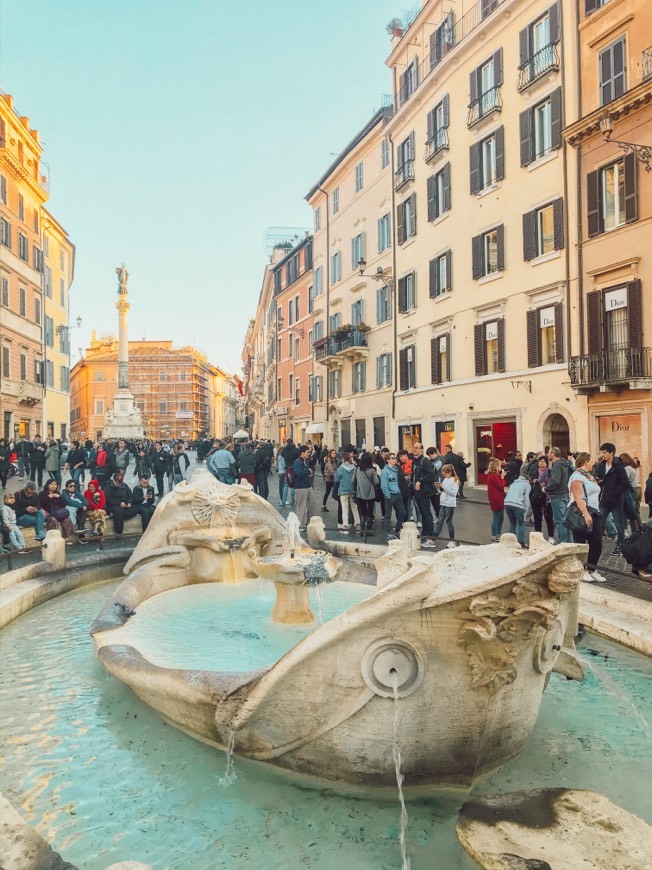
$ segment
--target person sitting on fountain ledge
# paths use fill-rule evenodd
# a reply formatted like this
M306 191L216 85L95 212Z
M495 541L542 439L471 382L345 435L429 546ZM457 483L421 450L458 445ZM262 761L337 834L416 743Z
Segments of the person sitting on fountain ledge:
M153 488L150 484L149 475L143 474L139 476L139 481L133 492L133 504L140 509L141 517L147 515L147 522L143 528L146 528L156 508L155 500L156 496Z
M146 531L151 515L150 507L144 504L138 505L134 503L132 490L124 482L124 475L122 471L116 471L104 491L107 509L113 515L114 529L117 536L123 533L125 521L139 515L141 519L142 531Z

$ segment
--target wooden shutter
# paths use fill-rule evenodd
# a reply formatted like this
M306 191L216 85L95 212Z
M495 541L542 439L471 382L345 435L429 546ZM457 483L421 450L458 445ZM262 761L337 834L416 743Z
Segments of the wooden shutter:
M376 291L376 322L379 323L381 322L381 296L382 288L378 287Z
M400 100L401 104L404 103L407 98L407 89L406 85L407 77L407 72L403 72L399 77L399 88Z
M382 355L378 355L376 359L376 388L380 388L382 385L382 377L383 359Z
M352 268L354 270L357 268L356 253L356 239L355 237L351 239L351 246Z
M641 280L635 280L627 284L628 298L628 315L629 347L639 349L642 347L642 307Z
M441 375L439 369L439 351L438 353L439 337L431 339L431 384L439 384L441 381Z
M400 389L404 390L408 389L408 372L407 353L407 349L401 349L399 352L399 381Z
M446 381L451 381L452 359L451 339L452 333L450 332L445 335L447 343L446 366L446 370L445 375Z
M587 207L588 229L588 236L593 237L600 234L601 230L600 195L600 174L598 170L587 174Z
M506 368L505 361L505 318L501 318L497 320L497 338L498 360L498 372L505 372Z
M594 291L587 294L587 324L588 354L599 353L602 349L602 295L601 291Z
M435 111L434 109L428 112L427 119L427 142L433 141L435 137Z
M448 128L450 123L450 112L449 97L448 93L444 95L442 102L443 108L442 115L443 113L443 124L444 128Z
M427 178L427 218L429 222L434 220L437 216L436 187L436 176L433 175Z
M549 24L550 44L555 44L559 42L560 36L560 22L559 5L557 1L549 8L548 12Z
M482 277L483 272L482 265L482 235L479 235L472 238L472 271L473 279L476 280Z
M479 69L477 68L472 70L470 74L470 103L472 104L476 102L478 98L478 91Z
M555 250L560 250L564 248L564 203L562 198L558 198L553 203L553 245Z
M403 142L397 146L396 151L396 160L397 164L396 169L397 174L402 171L404 165L405 159L403 144Z
M411 204L410 213L410 220L409 235L412 236L416 235L416 193L412 193L409 199Z
M563 310L562 303L560 302L554 304L555 328L555 347L556 363L564 363L564 341L563 318Z
M448 161L443 168L443 203L440 212L444 212L451 209L451 165Z
M429 48L430 52L430 68L432 69L439 61L437 50L438 33L437 29L431 33L430 38Z
M399 278L398 285L398 309L401 313L407 311L407 277Z
M520 66L523 67L525 66L530 57L530 30L529 26L519 32L519 50Z
M474 327L474 350L475 376L481 376L486 373L485 354L485 329L484 324L476 324Z
M475 194L479 192L480 188L480 143L475 143L470 146L469 156L470 158L470 193Z
M366 391L366 361L361 361L360 363L359 384L360 392Z
M613 100L612 54L613 46L610 46L602 51L599 56L600 74L600 104L605 105Z
M531 110L527 109L519 115L520 145L520 166L526 166L532 162L531 151L532 153L531 134Z
M397 243L400 245L405 242L404 208L404 204L400 203L397 207Z
M504 241L504 224L500 224L496 229L497 237L497 263L498 271L504 271L505 266Z
M429 295L431 299L438 295L437 280L437 266L438 258L436 257L429 261Z
M408 140L408 155L410 160L414 160L415 156L415 134L413 130L409 135Z
M505 140L504 133L504 126L501 125L495 132L495 156L496 180L503 180L505 172L504 147Z
M503 83L503 52L501 47L493 54L494 72L494 87L500 87Z
M551 147L554 151L562 147L562 137L561 133L562 127L562 90L560 86L550 94L551 120Z
M523 255L524 261L529 261L535 258L537 254L536 238L535 211L531 211L523 214Z
M625 41L624 37L612 45L613 99L617 99L618 97L622 96L626 89L626 74L625 59L626 61Z
M534 368L540 366L539 330L538 325L539 314L538 310L527 310L526 315L527 355L528 355L528 368Z
M446 279L447 285L445 289L448 291L452 290L452 252L450 249L445 252L446 262Z
M625 219L626 223L636 221L638 217L637 200L637 160L635 154L628 154L623 157L624 177L625 205Z

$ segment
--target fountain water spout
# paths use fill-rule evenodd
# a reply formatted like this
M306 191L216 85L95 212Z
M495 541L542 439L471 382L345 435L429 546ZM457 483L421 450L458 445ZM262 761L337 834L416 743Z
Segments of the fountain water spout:
M295 558L295 552L301 548L300 522L296 513L290 512L286 520L286 524L288 536L289 552L291 560Z

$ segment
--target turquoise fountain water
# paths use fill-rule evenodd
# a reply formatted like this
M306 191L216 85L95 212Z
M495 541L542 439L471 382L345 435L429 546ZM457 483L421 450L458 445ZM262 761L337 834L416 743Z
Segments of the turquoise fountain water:
M313 868L317 870L378 870L401 867L400 830L396 800L374 801L298 787L262 765L235 759L236 778L224 789L219 781L228 774L225 756L166 725L122 684L112 678L96 663L88 627L118 581L70 593L38 607L2 630L0 676L0 788L17 808L66 858L84 870L98 870L127 857L148 862L157 870L185 870ZM652 765L647 734L639 717L652 722L652 675L648 659L588 636L579 649L598 666L583 683L569 683L553 673L534 732L521 756L473 789L476 795L539 786L572 786L596 790L652 823ZM476 866L458 844L453 830L463 794L410 802L406 846L413 870L467 870ZM327 586L324 605L327 619L334 611ZM604 680L603 671L625 695L614 694ZM290 628L287 636L293 644L304 629ZM206 655L207 641L196 638Z

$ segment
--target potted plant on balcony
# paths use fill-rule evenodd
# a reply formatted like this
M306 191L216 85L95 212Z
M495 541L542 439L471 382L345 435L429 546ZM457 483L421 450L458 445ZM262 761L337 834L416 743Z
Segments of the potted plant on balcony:
M332 330L331 335L332 338L337 341L340 341L345 338L352 332L353 328L352 324L344 324Z
M359 322L361 323L356 324L354 328L356 331L365 334L369 333L371 329L370 325L363 322Z
M328 336L324 337L319 339L320 340L315 341L313 346L315 350L319 349L326 346L328 342Z

